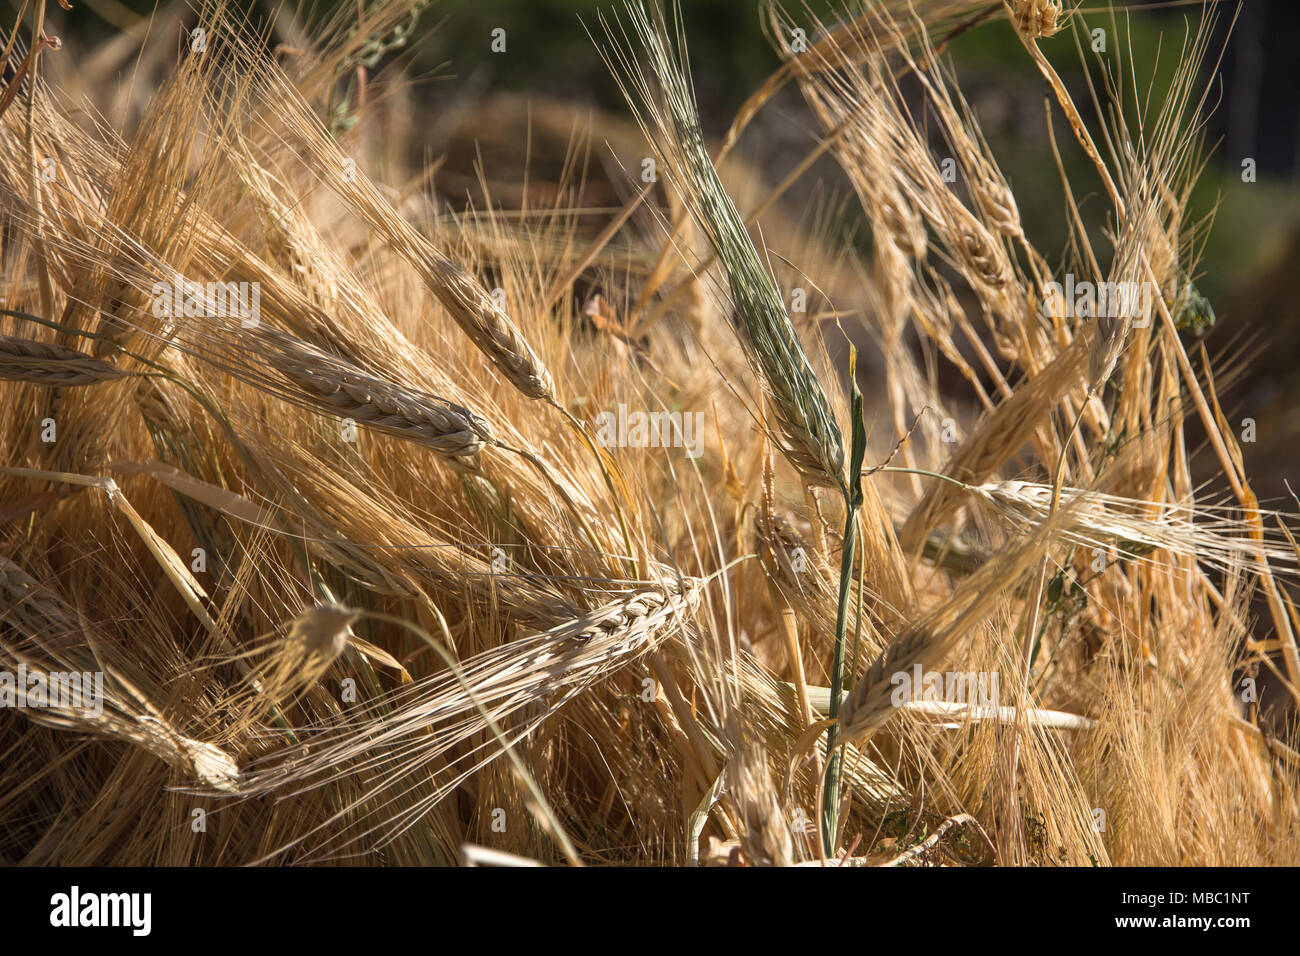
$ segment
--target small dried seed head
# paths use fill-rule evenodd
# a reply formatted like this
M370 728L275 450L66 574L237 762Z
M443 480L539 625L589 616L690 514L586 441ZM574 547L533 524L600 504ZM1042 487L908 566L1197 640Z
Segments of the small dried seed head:
M1061 0L1015 0L1013 11L1013 19L1016 29L1028 38L1051 37L1063 28L1058 22L1062 9Z
M475 280L443 255L431 253L422 270L426 285L461 328L517 389L527 397L554 401L554 386L549 372L520 330Z
M108 363L75 349L13 336L0 335L0 379L24 381L53 386L74 386L95 384L123 377L127 373Z
M992 178L979 178L971 188L977 204L991 226L1002 235L1014 238L1022 234L1021 226L1017 204L1011 191L1003 184Z
M332 660L340 655L346 647L351 626L359 616L358 611L336 604L325 604L309 608L291 622L287 642L302 650L308 655Z
M979 279L991 287L1000 288L1006 285L1011 278L1003 256L997 242L974 217L966 216L959 226L959 233L962 252Z
M181 432L188 428L176 395L169 394L170 390L180 388L170 383L166 386L157 378L144 378L141 382L136 394L136 400L141 413L148 422L175 432Z
M915 259L924 259L927 247L927 237L923 221L915 209L905 202L901 194L895 191L892 195L883 196L879 205L881 217L894 243L902 252Z
M238 765L225 751L211 744L187 738L181 738L179 743L195 778L206 786L225 791L233 791L237 789L239 777Z

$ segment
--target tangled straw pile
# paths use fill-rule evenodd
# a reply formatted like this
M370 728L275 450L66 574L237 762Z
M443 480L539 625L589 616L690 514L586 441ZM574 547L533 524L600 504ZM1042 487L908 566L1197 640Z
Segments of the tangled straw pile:
M753 95L716 151L701 132L679 17L636 3L610 10L592 34L640 121L659 184L610 183L627 201L614 215L582 209L584 171L573 161L546 209L448 211L419 197L435 170L407 167L410 89L393 70L367 77L372 98L340 101L340 90L407 37L417 0L380 0L356 24L346 12L280 46L217 2L202 10L203 49L140 33L136 74L153 82L146 99L107 96L89 123L65 52L30 56L17 29L6 56L31 76L0 104L0 186L6 243L0 307L0 672L101 674L102 706L3 707L0 720L0 859L63 864L442 863L513 860L577 864L794 864L830 859L981 864L1251 864L1295 861L1300 843L1291 701L1300 683L1291 589L1298 559L1288 517L1259 508L1213 383L1177 328L1199 229L1186 207L1201 156L1211 14L1189 34L1173 77L1138 111L1106 108L1134 83L1103 55L1097 102L1078 110L1050 65L1088 25L1057 1L889 0L825 24L766 5L760 8L783 66ZM948 37L973 29L1017 31L1027 74L1048 80L1055 145L1094 162L1111 204L1084 215L1067 183L1068 258L1053 264L1037 247L944 57ZM785 83L796 87L871 229L868 252L828 229L792 225L743 167L744 128ZM1075 316L1056 293L1064 274L1159 288L1139 317ZM213 307L158 309L173 282L257 285L257 315ZM658 429L601 445L599 417L624 406ZM1221 470L1216 501L1192 481L1190 427L1210 435L1201 464ZM914 336L966 386L968 402L945 397ZM1242 700L1241 670L1277 673L1273 700ZM857 380L866 409L851 401L849 346L879 353ZM682 415L700 416L703 455L681 449Z

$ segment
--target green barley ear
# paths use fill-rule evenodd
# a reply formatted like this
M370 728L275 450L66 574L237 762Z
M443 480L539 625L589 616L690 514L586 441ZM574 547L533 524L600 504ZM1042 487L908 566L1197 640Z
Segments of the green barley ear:
M844 490L844 452L841 435L822 389L795 332L771 274L766 269L707 152L703 140L680 29L675 44L669 37L661 10L655 9L654 21L641 3L629 3L626 8L635 39L629 38L618 19L617 31L607 22L604 30L615 50L606 59L645 134L665 158L671 183L712 245L725 272L735 310L743 328L742 344L772 401L782 433L773 438L792 465L809 481ZM662 98L662 103L636 61L643 53Z

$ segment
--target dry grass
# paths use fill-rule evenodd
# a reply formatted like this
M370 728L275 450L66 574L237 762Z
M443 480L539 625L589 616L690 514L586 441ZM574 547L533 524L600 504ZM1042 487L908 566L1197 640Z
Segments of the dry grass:
M645 142L608 117L595 131L657 158L662 190L609 173L622 210L588 216L581 132L547 203L450 213L424 197L436 170L408 166L411 90L397 68L369 78L370 97L339 126L337 83L410 21L411 0L395 0L308 30L284 13L280 51L218 4L202 11L207 51L173 53L174 38L130 34L83 61L46 49L0 115L0 188L5 230L0 327L0 673L100 672L104 706L0 708L0 857L25 863L194 865L260 863L804 864L852 853L855 864L1280 864L1300 853L1294 701L1300 690L1292 585L1299 560L1290 516L1260 509L1218 402L1225 386L1174 328L1203 225L1185 205L1202 162L1208 22L1192 25L1171 90L1090 130L1038 48L1065 53L1083 15L1054 2L893 1L829 25L772 7L766 20L784 66L743 107L722 156L704 141L674 14L617 7L591 32L640 119ZM1049 79L1056 148L1094 160L1112 203L1087 219L1064 184L1071 244L1056 264L1038 250L943 53L951 30L1018 30L1026 82ZM744 127L787 81L797 86L872 231L867 253L815 221L791 222L745 163ZM1066 273L1096 281L1150 281L1162 292L1132 319L1076 317L1049 288ZM159 313L156 282L258 283L259 315ZM901 676L998 675L999 700L897 699ZM605 411L659 413L668 444L600 441ZM1190 426L1204 430L1222 480L1192 485ZM865 421L853 422L847 346L858 347ZM1097 106L1139 87L1116 57ZM1275 674L1264 701L1242 702L1242 671ZM966 396L941 395L934 361L950 364ZM107 80L130 55L142 80L128 91ZM873 433L864 467L853 463L853 425ZM103 116L90 123L78 91L95 95Z

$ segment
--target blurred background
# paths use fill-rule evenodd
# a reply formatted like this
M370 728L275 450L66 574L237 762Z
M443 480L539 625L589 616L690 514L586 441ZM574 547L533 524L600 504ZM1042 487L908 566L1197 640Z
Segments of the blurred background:
M399 70L415 84L400 103L409 124L412 167L437 164L426 185L451 207L483 206L485 181L493 203L507 208L552 202L576 146L589 174L580 194L584 207L619 206L630 195L628 183L645 148L591 35L601 35L598 15L614 6L609 0L436 0L424 4L405 38L382 51L366 71L364 92L353 84L340 91L340 130L345 133L350 108L365 97L381 98L384 78ZM1215 215L1194 280L1215 307L1218 321L1202 340L1225 381L1222 397L1230 421L1255 418L1257 442L1242 447L1262 502L1293 505L1284 486L1300 436L1300 299L1290 294L1291 275L1300 261L1300 118L1295 49L1300 37L1300 5L1293 0L1249 0L1214 5L1217 25L1205 79L1212 83L1206 141L1212 151L1193 202L1192 216ZM1051 157L1043 108L1044 85L1003 17L956 37L948 50L956 75L1016 196L1028 233L1051 262L1065 245L1059 176ZM766 36L758 0L683 0L695 84L706 134L721 137L745 99L781 64ZM76 0L67 12L50 0L47 29L65 40L64 58L91 55L125 81L142 70L136 38L145 29L164 35L196 19L183 3L162 7L140 0ZM1080 4L1086 24L1122 36L1154 101L1180 59L1182 43L1202 17L1201 3L1165 2L1125 3L1117 31L1104 3ZM742 139L736 155L770 189L801 161L816 141L817 125L791 84L762 109ZM805 221L811 208L863 243L849 185L833 161L824 157L784 196L781 208L793 221ZM301 24L329 18L337 4L260 2L232 4L273 25L268 43L292 44ZM1106 201L1090 168L1073 143L1062 142L1066 166L1086 216L1104 223ZM1070 29L1041 42L1080 105L1089 101L1083 68ZM802 18L832 22L843 4L809 0L786 5ZM491 40L495 29L505 29L506 51L494 53ZM1255 182L1242 182L1244 160L1254 160ZM9 0L12 23L19 6Z

